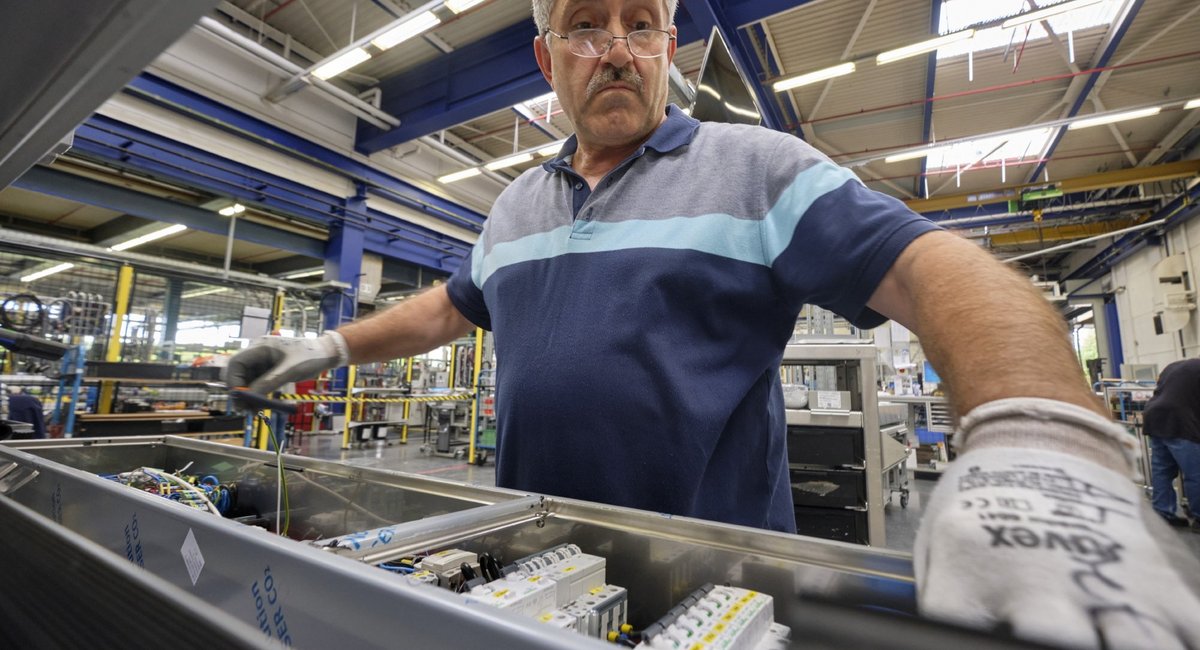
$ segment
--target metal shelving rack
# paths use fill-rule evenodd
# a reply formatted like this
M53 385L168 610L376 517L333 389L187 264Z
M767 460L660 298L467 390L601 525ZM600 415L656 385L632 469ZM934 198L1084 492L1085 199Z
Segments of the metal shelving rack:
M897 462L894 458L897 453L906 455L908 451L891 438L887 438L888 450L884 449L884 440L880 433L877 396L876 347L870 342L787 345L783 357L782 366L838 366L844 370L838 378L838 390L851 393L850 409L839 411L816 409L786 411L786 421L789 428L789 463L797 459L792 443L794 427L825 427L844 433L856 430L861 437L862 464L828 463L828 467L861 472L865 499L861 506L839 508L866 513L866 536L850 540L881 548L885 543L883 508L886 500L883 490L883 472ZM836 511L837 507L830 507L830 512ZM892 463L885 462L885 454Z

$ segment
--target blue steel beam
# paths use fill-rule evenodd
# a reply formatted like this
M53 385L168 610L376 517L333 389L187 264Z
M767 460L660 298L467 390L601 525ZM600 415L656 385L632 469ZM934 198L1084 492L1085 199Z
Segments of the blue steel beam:
M535 61L532 42L538 33L530 18L440 57L429 63L386 80L379 85L383 95L382 109L400 119L402 125L384 132L360 121L356 147L361 153L370 154L513 105L551 90Z
M323 167L382 191L407 207L460 226L479 230L485 216L381 171L362 161L333 150L224 105L217 101L147 73L142 73L126 87L126 92L173 110L186 116L235 134L291 156Z
M405 261L443 271L452 270L469 250L468 244L376 211L346 208L343 199L174 141L102 116L95 116L76 130L75 151L119 167L262 207L329 227L344 220L357 223L370 233L368 237L374 252Z
M732 57L743 79L747 81L755 95L762 114L764 126L779 130L784 124L775 101L775 97L764 90L757 59L752 52L747 51L746 43L742 39L737 26L731 23L724 13L724 8L718 0L695 0L681 8L706 37L715 29L721 34L729 48Z
M534 58L532 42L537 33L533 20L526 20L457 49L430 62L382 82L383 98L382 108L402 121L401 125L386 132L360 122L356 148L363 153L370 154L503 109L549 91ZM727 0L719 5L731 29L756 22L807 3L812 0ZM678 45L682 46L708 37L709 27L695 23L685 9L677 14ZM728 40L732 49L737 49L739 40Z
M228 231L227 222L210 211L93 180L53 169L38 166L32 168L14 182L14 186L27 190L108 209L161 222L186 225L191 229L225 237ZM324 244L320 240L242 220L238 225L237 235L242 240L316 258L322 257Z
M764 120L764 124L773 123L775 129L788 132L803 139L802 132L798 125L799 121L787 100L764 83L767 79L778 76L778 67L767 41L765 31L760 24L755 24L747 28L736 30L738 41L737 46L749 64L751 75L747 80L761 101L766 104L761 108L771 115L771 120Z
M921 142L930 142L932 131L933 98L935 90L937 59L937 50L927 54L925 89L925 101L923 107L922 135ZM920 175L914 180L915 186L914 191L920 198L928 198L926 177L928 160L928 156L922 156L920 164ZM940 16L943 0L931 0L930 34L940 34Z
M1134 0L1099 58L1092 67L1097 68L1105 68L1116 52L1120 44L1145 0ZM1050 160L1054 152L1066 133L1068 127L1064 126L1059 128L1042 158L1042 162L1034 169L1026 183L1035 183ZM1089 75L1066 117L1076 117L1102 74L1101 72L1096 72Z
M1150 238L1159 236L1161 232L1166 232L1200 213L1200 185L1177 197L1151 216L1148 221L1163 220L1162 227L1148 231L1141 231L1127 234L1082 264L1067 275L1065 279L1080 279L1093 278L1131 255L1147 245Z

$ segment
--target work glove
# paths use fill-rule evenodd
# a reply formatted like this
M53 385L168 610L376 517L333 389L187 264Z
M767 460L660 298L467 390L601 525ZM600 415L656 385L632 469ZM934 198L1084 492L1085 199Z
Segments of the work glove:
M939 479L918 533L914 554L919 608L923 615L976 627L1010 631L1018 637L1069 647L1092 648L1200 648L1200 562L1155 513L1130 477L1136 456L1134 437L1107 419L1081 407L1045 399L1013 398L982 405L963 418L956 442L963 451Z
M226 384L231 388L245 388L254 394L267 395L287 383L315 377L325 370L346 365L349 360L349 350L343 337L337 331L329 331L317 338L289 338L273 336L260 337L230 360L225 373Z

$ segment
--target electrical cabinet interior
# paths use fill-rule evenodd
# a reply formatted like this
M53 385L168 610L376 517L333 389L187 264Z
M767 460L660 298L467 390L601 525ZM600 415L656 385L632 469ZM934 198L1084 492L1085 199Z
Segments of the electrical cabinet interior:
M612 643L649 648L692 647L707 640L760 649L803 645L915 647L900 637L928 645L931 637L897 632L915 627L944 643L968 644L979 635L916 617L910 557L906 554L564 499L546 497L299 457L281 456L288 491L280 507L277 457L267 452L170 437L22 441L0 446L0 493L256 629L265 637L299 647L395 647L399 639L410 647L612 647ZM236 504L223 515L103 478L141 468L202 476L236 492Z
M810 390L806 409L786 409L788 456L798 532L803 535L882 547L885 541L882 507L886 499L883 493L884 449L880 434L876 387L875 348L871 343L788 345L782 361L785 374L801 372L794 380L818 389Z

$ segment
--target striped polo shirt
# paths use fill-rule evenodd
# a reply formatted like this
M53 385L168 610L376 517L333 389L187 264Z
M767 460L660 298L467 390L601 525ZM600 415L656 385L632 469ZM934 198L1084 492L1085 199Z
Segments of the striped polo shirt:
M806 302L833 310L865 328L884 321L865 304L900 252L916 237L937 227L892 198L868 189L854 176L796 137L759 127L698 122L671 104L666 119L645 144L592 188L568 164L577 142L572 135L556 159L522 173L496 201L473 252L448 282L449 298L468 320L495 333L497 361L497 484L504 487L783 531L795 530L786 457L786 435L779 373L782 351Z

